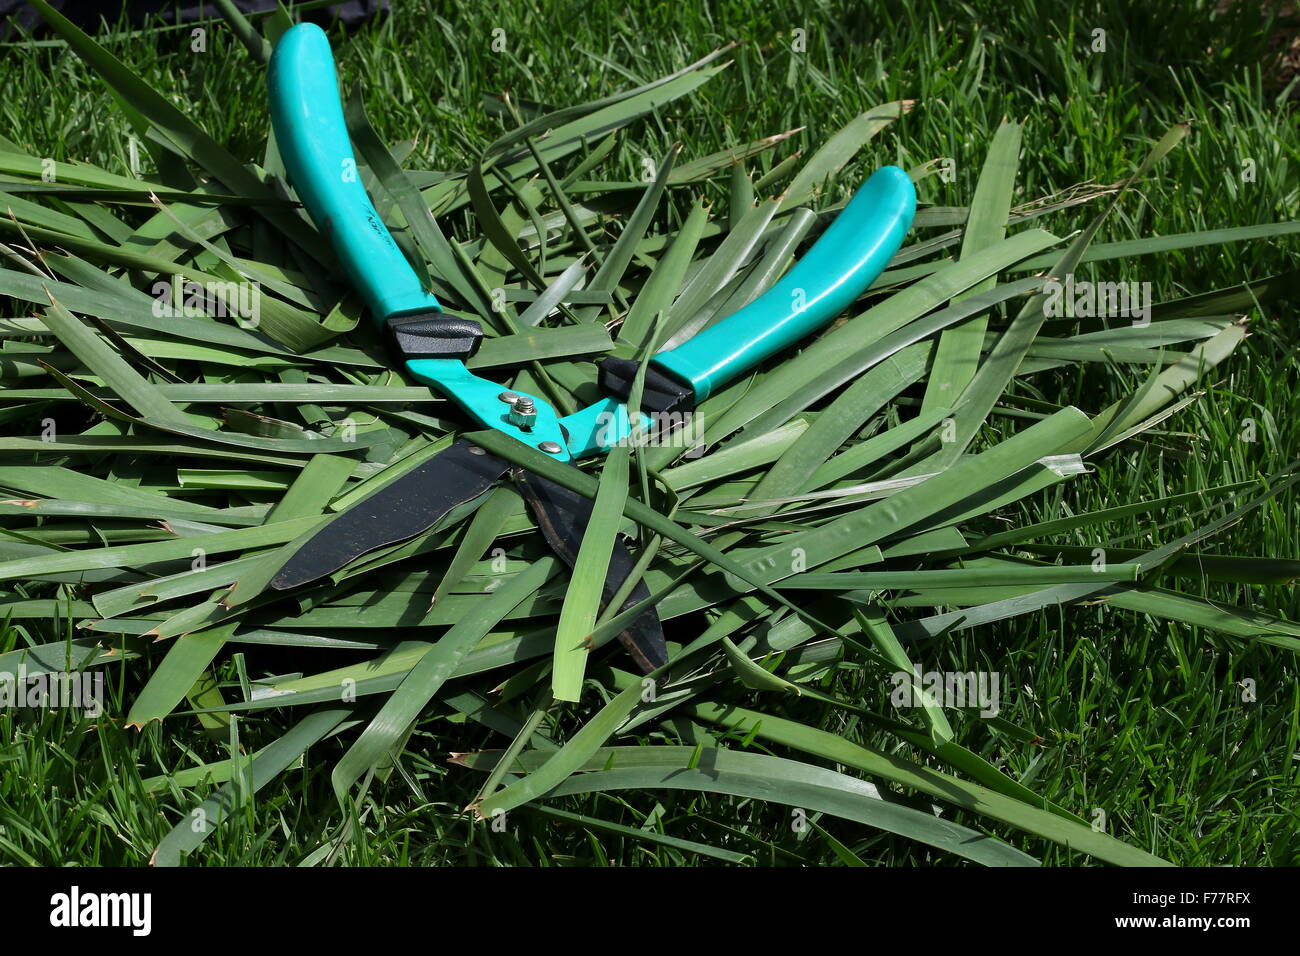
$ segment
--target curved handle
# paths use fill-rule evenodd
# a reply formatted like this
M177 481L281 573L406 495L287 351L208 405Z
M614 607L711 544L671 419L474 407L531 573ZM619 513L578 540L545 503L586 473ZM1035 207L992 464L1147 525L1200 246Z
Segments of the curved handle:
M328 236L348 276L379 324L396 315L442 310L436 298L425 289L377 213L360 180L346 128L331 49L325 33L314 24L304 23L285 31L271 57L269 77L271 119L280 153L294 188L317 227Z
M868 179L823 234L787 274L760 297L673 350L656 355L652 362L692 387L698 402L738 375L831 321L873 283L900 247L913 219L917 195L908 174L896 166L885 166Z

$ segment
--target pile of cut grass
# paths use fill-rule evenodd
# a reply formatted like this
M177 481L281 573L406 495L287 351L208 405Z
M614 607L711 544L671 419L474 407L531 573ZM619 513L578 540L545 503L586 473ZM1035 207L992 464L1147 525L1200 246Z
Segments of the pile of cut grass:
M384 80L364 93L380 131L417 105L408 126L451 139L431 154L406 141L388 150L359 109L351 114L372 194L441 297L498 324L479 361L493 376L573 405L590 401L591 359L723 316L771 283L867 169L893 159L911 169L925 200L913 241L841 326L705 405L707 455L657 448L633 456L633 479L628 529L654 557L646 574L686 674L650 701L617 654L594 657L582 706L550 704L555 612L568 591L509 489L426 537L360 562L300 607L261 590L297 536L447 443L457 417L392 376L318 239L274 189L279 160L240 114L212 140L103 47L59 31L116 91L135 134L115 171L59 160L49 184L40 153L4 143L10 257L0 279L17 304L6 326L4 488L14 494L1 570L12 589L7 666L112 665L114 712L148 728L137 743L108 721L91 734L72 715L12 716L25 781L72 781L40 806L9 810L5 847L20 861L198 856L228 862L606 859L633 861L950 860L1002 863L1169 859L1216 862L1245 840L1284 861L1268 806L1295 778L1288 763L1258 779L1225 752L1293 753L1295 696L1284 692L1296 636L1277 589L1296 569L1251 539L1292 529L1289 419L1275 414L1280 388L1233 388L1247 313L1265 326L1294 293L1294 273L1264 282L1295 229L1294 139L1274 138L1254 88L1188 95L1259 157L1229 216L1172 208L1159 229L1127 182L1149 194L1194 177L1219 140L1186 157L1182 124L1139 152L1097 149L1125 98L1056 103L1084 151L1027 149L1022 125L998 121L980 80L1000 37L974 35L942 52L934 24L918 20L910 56L929 56L930 72L872 77L832 50L741 52L730 67L660 52L667 81L640 95L621 93L650 75L591 88L618 101L549 119L527 55L488 68L448 29L418 37L461 55L393 58L397 25L377 26L340 50L344 67ZM1150 324L1042 316L1041 274L1149 282L1161 291ZM993 720L953 707L892 708L891 677L916 665L921 671L998 673L1007 701ZM264 295L256 331L228 318L154 314L153 283L169 276L258 283ZM1128 48L1080 67L1064 42L1030 96L1145 79ZM495 121L476 102L482 79L431 87L402 72L428 62L514 87ZM882 95L787 139L813 89ZM727 102L781 86L787 123L758 130L727 116ZM742 580L764 557L797 546L806 560L755 594ZM1151 784L1152 752L1181 741L1196 734L1183 775ZM460 642L470 649L444 687L415 667ZM53 821L72 807L120 833L125 847ZM216 77L263 96L248 56ZM1186 263L1212 248L1226 277L1202 283ZM416 156L464 155L464 168L422 170ZM458 810L472 800L506 826L473 825ZM436 219L405 218L414 190ZM733 573L701 572L671 584L703 558ZM193 806L224 825L193 832ZM848 527L857 551L825 550ZM1208 463L1194 453L1205 442L1227 453ZM1088 176L1116 187L1061 189ZM926 798L953 803L936 818Z

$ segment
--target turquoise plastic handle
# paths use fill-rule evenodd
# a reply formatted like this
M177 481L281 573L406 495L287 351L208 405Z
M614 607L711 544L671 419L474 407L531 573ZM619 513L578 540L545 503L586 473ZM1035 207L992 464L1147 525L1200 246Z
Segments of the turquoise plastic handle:
M442 310L435 296L426 291L380 218L361 183L345 125L333 56L325 33L313 23L296 25L283 34L272 55L269 73L271 119L278 146L292 185L318 228L328 236L348 277L380 325L391 316Z
M653 363L692 387L699 402L738 375L810 334L837 316L874 282L900 247L912 221L916 205L916 191L905 170L887 165L871 175L824 233L784 277L753 302L705 330L677 348L654 356Z

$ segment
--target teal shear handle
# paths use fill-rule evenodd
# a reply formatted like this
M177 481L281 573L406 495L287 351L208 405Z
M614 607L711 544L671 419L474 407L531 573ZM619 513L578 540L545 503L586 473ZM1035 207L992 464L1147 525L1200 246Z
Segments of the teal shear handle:
M812 247L788 273L759 298L672 350L654 356L653 363L692 388L698 402L732 379L822 327L844 310L875 281L899 248L912 223L917 195L908 174L898 167L885 166L869 178Z
M442 310L436 297L427 292L378 215L361 182L347 132L339 95L334 61L326 34L314 24L300 24L287 31L277 44L270 63L269 82L271 112L278 146L293 186L319 230L327 234L348 277L380 326L390 317Z
M270 63L269 86L273 130L291 183L318 229L327 234L352 285L361 294L374 319L382 328L393 318L444 312L436 297L426 291L370 201L359 177L342 112L334 61L326 34L313 24L298 24L284 33L275 47ZM407 371L454 401L480 425L496 429L561 460L569 459L564 433L553 410L540 398L515 389L515 397L533 401L535 421L518 423L500 396L507 393L501 386L471 374L459 358L420 356L406 359Z

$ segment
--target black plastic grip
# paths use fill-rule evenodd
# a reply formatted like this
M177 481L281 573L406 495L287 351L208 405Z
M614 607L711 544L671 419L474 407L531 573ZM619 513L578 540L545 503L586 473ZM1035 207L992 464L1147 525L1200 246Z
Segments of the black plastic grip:
M694 408L694 395L691 388L652 365L646 368L640 405L643 412L667 413L685 411ZM602 387L608 394L626 401L629 397L634 380L641 364L634 360L617 358L610 356L599 363L599 379Z
M437 358L466 360L475 354L483 337L482 327L476 321L445 312L430 312L389 318L385 325L388 344L401 359Z

